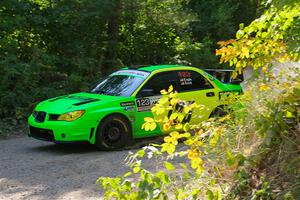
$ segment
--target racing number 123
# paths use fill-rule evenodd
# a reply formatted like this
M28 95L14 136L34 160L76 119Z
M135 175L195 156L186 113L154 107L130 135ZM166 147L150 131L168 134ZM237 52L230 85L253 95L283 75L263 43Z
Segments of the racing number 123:
M137 99L136 102L138 107L149 106L150 104L150 99L149 98L146 98L142 99Z

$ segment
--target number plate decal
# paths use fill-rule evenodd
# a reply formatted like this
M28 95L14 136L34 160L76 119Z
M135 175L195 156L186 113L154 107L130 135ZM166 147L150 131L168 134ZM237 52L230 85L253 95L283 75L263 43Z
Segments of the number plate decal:
M154 97L150 97L138 98L136 99L137 111L139 112L150 111L152 107L156 104L161 97L162 96L152 96Z

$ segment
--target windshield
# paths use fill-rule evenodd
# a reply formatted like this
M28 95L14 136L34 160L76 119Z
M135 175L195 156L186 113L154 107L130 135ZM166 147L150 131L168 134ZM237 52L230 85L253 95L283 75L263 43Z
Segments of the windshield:
M116 72L112 74L95 87L91 92L99 94L102 94L116 96L131 96L134 92L142 83L148 76L151 73L134 70L122 70Z

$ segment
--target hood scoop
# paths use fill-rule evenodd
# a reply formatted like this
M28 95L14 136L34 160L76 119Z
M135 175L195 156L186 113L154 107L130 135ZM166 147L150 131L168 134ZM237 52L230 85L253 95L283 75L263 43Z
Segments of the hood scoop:
M100 99L92 99L88 100L80 102L74 104L72 105L77 106L89 103L97 101L100 101Z
M63 100L62 101L66 100L70 100L71 105L75 106L79 106L85 104L97 101L100 101L100 99L93 98L80 96L70 95L65 95L67 96L62 96L49 100L49 102L55 102L59 100Z

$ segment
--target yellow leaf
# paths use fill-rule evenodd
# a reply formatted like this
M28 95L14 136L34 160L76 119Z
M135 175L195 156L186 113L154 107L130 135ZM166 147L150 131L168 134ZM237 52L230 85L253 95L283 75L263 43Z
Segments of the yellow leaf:
M173 91L173 87L174 86L170 85L168 91L169 93Z
M203 134L203 130L201 128L198 132L199 135L202 135Z
M191 166L193 169L197 169L197 174L198 172L198 168L200 173L201 168L203 171L203 162L201 158L199 157L197 158L195 158L191 160Z
M176 130L181 129L183 128L183 125L181 124L176 124L175 129L178 129Z
M182 134L181 136L187 138L191 137L191 134L187 132L187 133Z
M260 91L266 91L270 88L269 87L267 84L261 83L260 83L258 87Z
M154 120L154 119L149 117L145 117L144 120L146 122L153 122Z
M190 128L189 123L185 123L187 124L184 124L183 129L186 133L189 129Z
M175 145L168 143L164 143L163 145L162 143L162 147L161 151L163 152L167 152L168 154L172 154L175 150Z
M167 148L167 153L170 154L174 153L175 149L175 145L170 145L168 149Z
M184 118L184 115L183 114L179 114L177 119L178 119L179 122L182 122Z
M178 113L172 113L170 117L170 120L174 120L178 117Z
M141 169L140 167L134 167L133 170L134 173L138 173Z
M164 136L164 142L169 143L171 143L172 138L170 136L166 136L165 138Z
M177 137L178 139L180 135L177 131L173 131L175 132L170 133L170 137L171 135L172 137L177 139Z
M173 97L170 101L170 104L173 105L177 104L178 103L178 99L174 98Z
M165 123L163 126L163 130L166 131L168 131L171 127L170 123Z
M183 111L186 115L191 109L189 106L185 106Z
M289 118L294 118L295 117L292 112L288 111L286 111L286 117Z
M165 162L164 165L165 163L165 168L168 170L174 170L175 168L173 164L169 162Z
M188 153L188 158L192 160L193 159L198 158L200 155L197 150L189 150Z
M146 131L150 131L148 130L152 131L157 127L156 123L153 119L153 121L148 122L150 121L144 123L142 126L142 130L143 129ZM150 119L146 119L149 120L153 118L148 118Z
M160 98L158 103L160 104L164 104L168 102L168 97L166 96L162 96L164 97Z
M149 129L151 131L155 130L157 126L155 122L153 123L151 123Z
M159 92L163 95L165 95L169 93L164 89Z
M173 93L172 91L169 95L170 98L175 98L176 97L178 93L175 91Z
M165 112L166 109L158 104L155 105L155 106L151 108L151 110L152 112L157 114L158 115L159 115Z

